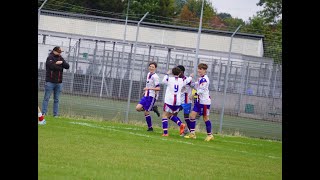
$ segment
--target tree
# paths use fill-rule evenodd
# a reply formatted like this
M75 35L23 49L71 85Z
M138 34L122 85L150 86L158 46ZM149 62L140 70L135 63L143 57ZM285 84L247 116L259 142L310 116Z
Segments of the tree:
M258 12L258 14L259 16L264 18L264 20L268 23L276 23L280 20L282 19L282 0L258 0L260 1L256 4L259 6L263 6L264 8L263 10Z
M241 19L237 18L234 18L230 17L232 18L227 18L223 19L223 21L226 25L227 26L229 27L230 31L234 31L239 25L245 25L245 22Z
M224 19L228 18L232 18L232 16L228 13L219 13L216 15L220 17L219 18L223 20Z
M196 14L189 10L188 6L186 5L184 5L181 11L179 18L179 20L183 25L187 25L196 26L196 23L195 25L194 21L198 21L197 16L196 18Z
M174 4L175 8L175 15L179 15L180 14L182 9L185 4L186 4L187 0L175 0Z
M161 19L172 18L173 18L175 14L174 15L175 9L174 4L174 0L159 0L159 12L157 12L158 17L159 16L160 16L164 17Z
M265 35L264 41L264 57L268 57L273 59L275 63L281 63L282 61L282 20L280 20L275 24L271 24L267 23L263 17L259 16L254 16L251 18L249 18L249 23L241 29L243 31L248 33L261 34Z

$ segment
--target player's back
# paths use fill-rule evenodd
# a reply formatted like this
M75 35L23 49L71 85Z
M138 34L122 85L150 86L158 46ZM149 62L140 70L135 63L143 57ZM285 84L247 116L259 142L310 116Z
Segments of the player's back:
M176 106L181 105L181 91L184 86L189 82L190 82L192 78L190 77L185 80L181 79L183 78L173 77L169 77L167 80L167 87L165 97L165 103L167 104Z

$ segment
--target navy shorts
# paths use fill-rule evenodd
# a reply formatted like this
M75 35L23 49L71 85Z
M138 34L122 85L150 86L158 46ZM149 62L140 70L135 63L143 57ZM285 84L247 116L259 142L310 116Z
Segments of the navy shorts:
M153 107L156 100L156 99L151 96L145 96L140 100L139 104L141 104L146 111L150 111L152 107Z
M193 111L197 112L197 114L198 112L200 116L202 115L209 116L210 112L210 105L206 105L197 103L195 103L193 109Z

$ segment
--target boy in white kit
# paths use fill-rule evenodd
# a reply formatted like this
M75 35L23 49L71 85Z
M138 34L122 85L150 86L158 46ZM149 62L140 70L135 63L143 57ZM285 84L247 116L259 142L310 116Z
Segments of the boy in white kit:
M211 100L211 98L209 92L209 86L210 82L208 76L206 75L206 71L208 67L207 64L201 63L198 66L198 73L199 77L195 83L195 88L197 91L198 101L194 103L194 106L192 111L190 114L190 134L186 136L183 137L187 138L191 138L195 139L196 137L195 133L196 121L196 115L199 114L200 116L203 115L203 119L205 123L206 126L207 136L204 141L209 141L214 139L212 132L211 122L209 119Z
M185 79L179 78L179 74L181 73L181 69L175 66L172 70L172 75L173 73L174 77L169 77L170 72L170 69L164 77L162 83L166 84L167 86L166 92L165 94L165 98L162 116L162 120L163 134L162 136L168 136L168 119L170 119L176 123L180 128L180 135L183 133L186 125L182 123L178 116L174 115L177 111L178 113L181 103L181 89L192 80L193 74L189 75L191 76Z
M155 62L150 62L149 65L149 72L147 75L146 87L142 90L144 90L144 95L136 106L136 110L140 112L143 111L144 111L144 115L147 123L148 128L147 131L153 131L152 122L152 120L149 112L150 112L153 107L156 100L156 91L160 91L159 77L155 72L157 67L157 63Z

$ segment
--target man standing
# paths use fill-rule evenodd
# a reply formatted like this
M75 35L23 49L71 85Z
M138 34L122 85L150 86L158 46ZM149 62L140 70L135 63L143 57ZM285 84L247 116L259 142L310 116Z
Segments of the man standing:
M53 96L54 100L53 105L53 116L56 117L59 115L59 102L60 94L62 90L63 86L62 82L63 80L63 69L69 69L69 65L60 54L63 52L59 46L56 46L51 52L47 58L46 63L46 71L45 88L44 97L42 105L42 112L45 116L47 113L47 109L49 100L52 92L53 92Z

